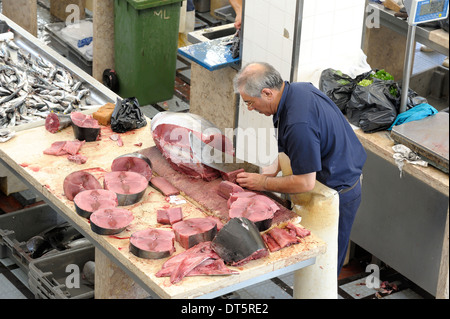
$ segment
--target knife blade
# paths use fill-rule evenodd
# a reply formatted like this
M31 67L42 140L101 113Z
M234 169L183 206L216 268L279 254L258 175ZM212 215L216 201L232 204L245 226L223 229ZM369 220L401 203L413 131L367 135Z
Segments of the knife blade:
M193 157L199 162L205 165L220 171L226 173L232 172L242 168L247 172L254 173L259 173L259 166L238 159L234 156L219 149L205 143L199 138L192 133L192 130L189 134L189 141Z

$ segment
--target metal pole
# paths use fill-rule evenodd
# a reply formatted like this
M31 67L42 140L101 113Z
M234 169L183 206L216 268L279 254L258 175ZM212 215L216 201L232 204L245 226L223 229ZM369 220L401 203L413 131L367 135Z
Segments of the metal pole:
M400 114L406 111L409 86L412 67L415 48L415 39L416 25L409 25L408 27L407 44L404 64L404 68L402 84L402 93L401 97Z

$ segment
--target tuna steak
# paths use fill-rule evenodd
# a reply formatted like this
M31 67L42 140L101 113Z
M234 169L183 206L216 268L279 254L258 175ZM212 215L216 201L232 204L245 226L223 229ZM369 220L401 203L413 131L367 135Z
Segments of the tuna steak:
M82 191L86 190L99 189L103 189L100 183L94 176L87 172L83 171L77 171L70 174L64 179L63 186L64 194L66 198L72 201L77 194Z
M170 230L165 230L153 228L149 228L144 230L133 233L130 238L130 244L129 249L131 253L138 257L148 259L158 259L168 257L175 251L174 243L175 237L174 232Z
M211 181L220 177L220 172L202 164L192 159L189 138L189 132L193 132L197 137L213 147L229 153L234 154L232 141L224 136L218 128L208 121L195 114L189 113L159 112L152 120L151 125L153 138L156 146L161 152L163 156L170 164L172 168L193 178L201 178L207 181Z
M82 217L89 218L92 213L98 209L115 207L118 206L118 202L117 197L115 193L111 191L102 189L96 189L94 190L86 190L79 193L74 197L74 202L77 213Z
M250 192L243 192L232 194L229 199L230 207L229 214L229 218L240 217L244 217L254 222L260 231L264 231L270 227L275 213L280 208L272 200L265 196Z
M142 175L149 181L152 177L152 169L151 162L148 158L141 154L137 153L129 153L131 154L126 154L116 158L113 162L111 166L111 171L129 171L138 173Z
M268 251L260 234L255 224L246 218L241 217L239 218L233 218L226 224L222 228L218 233L212 242L212 248L228 265L237 266L243 265L252 260L261 258L268 255Z
M129 171L130 172L122 171L117 171L115 172L109 172L104 175L104 188L112 191L116 193L118 200L120 206L124 206L131 205L141 200L148 185L147 179L141 174Z
M67 127L71 125L72 122L69 114L63 114L49 113L46 118L45 125L46 130L51 133L56 133Z
M71 114L72 126L74 134L76 139L81 140L88 142L96 141L100 133L100 127L97 120L96 120L89 115L86 115L80 112L72 112Z
M183 248L188 249L196 245L201 242L207 241L211 241L217 233L217 224L214 220L207 218L191 218L179 222L173 225L173 229L175 233L176 242L177 240Z
M95 211L91 214L90 219L91 230L98 234L103 235L112 235L117 234L123 231L126 227L130 225L134 218L132 212L126 209L114 207L115 208L106 208L100 209Z

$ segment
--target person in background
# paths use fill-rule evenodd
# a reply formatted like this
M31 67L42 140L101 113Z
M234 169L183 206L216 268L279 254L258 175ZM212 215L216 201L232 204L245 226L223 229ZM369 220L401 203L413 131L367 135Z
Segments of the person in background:
M267 116L273 116L274 127L277 131L278 149L280 153L284 152L290 159L293 175L287 176L277 176L281 169L280 164L273 174L266 173L260 174L243 172L237 175L237 182L240 186L257 191L267 191L292 194L313 191L316 180L338 192L339 196L338 262L338 276L344 262L352 226L361 201L361 183L362 169L367 157L364 149L347 120L339 109L326 95L309 83L291 83L282 80L281 74L268 63L258 62L246 65L239 71L234 80L234 88L241 96L250 111L254 110Z
M193 0L184 0L181 8L180 17L179 34L178 47L182 47L186 46L190 44L187 38L188 33L194 31L195 27L195 8Z
M240 30L242 21L242 0L229 0L230 3L234 10L236 14L234 25L237 30Z

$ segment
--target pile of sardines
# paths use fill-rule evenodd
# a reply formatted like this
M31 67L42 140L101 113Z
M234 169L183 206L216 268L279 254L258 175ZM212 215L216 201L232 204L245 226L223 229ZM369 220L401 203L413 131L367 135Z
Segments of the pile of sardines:
M87 104L86 97L90 94L90 90L83 87L82 82L74 79L69 71L46 60L39 55L35 57L21 49L13 40L0 41L0 129L8 128L46 118L50 112L67 114L79 109L81 105Z

